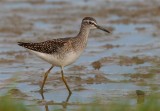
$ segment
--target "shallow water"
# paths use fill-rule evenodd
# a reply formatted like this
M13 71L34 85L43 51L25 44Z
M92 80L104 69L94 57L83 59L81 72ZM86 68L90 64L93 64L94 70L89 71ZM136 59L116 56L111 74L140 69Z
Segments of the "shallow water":
M158 7L158 4L150 4L150 0L146 2L134 1L128 2L108 1L76 1L70 0L64 1L49 0L42 2L28 2L30 1L22 2L12 2L8 1L0 2L0 25L0 83L1 95L8 93L13 89L20 93L11 93L14 98L21 98L31 109L34 105L44 111L45 109L45 105L51 109L65 109L64 104L68 96L68 93L61 79L59 68L54 68L48 78L45 86L46 92L44 92L45 101L42 100L42 96L38 92L43 77L43 73L50 67L50 65L25 50L17 45L17 41L42 41L55 38L73 36L77 34L80 26L81 20L84 16L92 16L96 18L98 23L101 24L113 32L110 35L98 30L91 31L87 48L79 59L73 64L65 68L65 75L73 93L69 99L67 107L68 111L77 109L80 106L89 105L96 100L102 99L101 100L103 104L113 101L120 101L122 100L127 101L131 104L136 105L136 99L135 90L142 90L149 94L154 92L160 91L159 82L159 56L160 48L159 40L160 33L158 32L159 28L158 24L159 20L159 16L146 13L144 12L149 10L143 6L154 7ZM91 63L99 60L101 64L100 70L95 70ZM142 9L144 11L142 16L138 16ZM133 9L135 12L131 17L132 11ZM127 11L124 15L123 10ZM94 7L100 4L100 7ZM155 12L158 10L151 10L152 8L150 10ZM127 19L129 23L125 23ZM150 76L150 74L154 74L154 76Z

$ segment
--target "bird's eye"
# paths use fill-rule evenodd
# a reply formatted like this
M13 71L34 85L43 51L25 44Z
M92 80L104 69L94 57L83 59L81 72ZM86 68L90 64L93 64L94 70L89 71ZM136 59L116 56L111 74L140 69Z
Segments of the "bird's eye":
M94 24L91 22L89 22L89 24Z

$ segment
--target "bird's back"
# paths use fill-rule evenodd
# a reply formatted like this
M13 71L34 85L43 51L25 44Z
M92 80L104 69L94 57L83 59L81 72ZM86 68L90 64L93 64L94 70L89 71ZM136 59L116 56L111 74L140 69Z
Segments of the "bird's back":
M65 47L66 43L67 45L70 40L70 38L61 38L59 39L55 39L42 42L37 43L33 43L29 42L31 43L27 42L29 43L25 42L18 42L18 46L19 45L27 49L35 51L44 53L49 54L53 54L58 52L58 50L64 47Z

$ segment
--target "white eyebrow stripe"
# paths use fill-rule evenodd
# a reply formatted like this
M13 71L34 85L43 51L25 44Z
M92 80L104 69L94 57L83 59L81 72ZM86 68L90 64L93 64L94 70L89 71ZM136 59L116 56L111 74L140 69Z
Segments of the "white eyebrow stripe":
M95 25L97 24L93 21L89 21L93 24Z
M95 25L97 24L93 21L87 20L83 20L83 22L87 22L88 23L90 22Z
M82 20L85 22L89 22L89 20Z

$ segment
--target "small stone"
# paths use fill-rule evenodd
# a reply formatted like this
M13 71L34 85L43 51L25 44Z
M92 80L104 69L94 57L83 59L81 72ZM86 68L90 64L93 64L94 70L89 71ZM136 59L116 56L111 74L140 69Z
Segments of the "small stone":
M102 66L101 62L100 61L96 61L91 64L92 66L95 70L98 69L99 70Z

